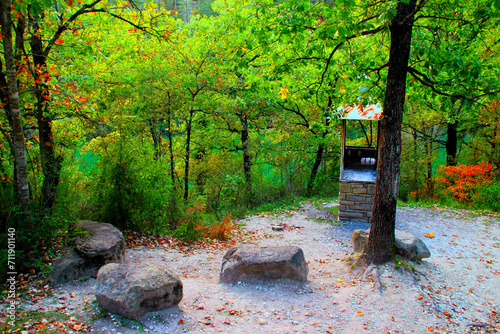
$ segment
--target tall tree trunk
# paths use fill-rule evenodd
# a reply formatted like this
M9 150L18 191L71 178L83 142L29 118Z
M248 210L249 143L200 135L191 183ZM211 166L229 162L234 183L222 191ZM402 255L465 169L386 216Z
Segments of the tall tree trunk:
M1 29L3 37L4 53L8 85L9 105L12 118L13 143L13 147L16 170L15 170L18 194L18 198L21 210L26 217L29 216L29 187L27 169L25 139L22 126L22 119L19 100L19 93L17 83L12 34L11 0L3 0L1 3Z
M192 122L194 113L194 109L195 108L191 107L187 124L186 135L186 139L185 162L184 185L184 200L187 200L189 196L189 176L190 154L191 135L192 127Z
M147 120L152 140L153 140L154 148L154 159L157 161L162 154L161 149L162 151L161 144L161 133L158 129L157 124L158 123L156 117L153 117Z
M318 146L316 153L315 161L313 167L311 171L310 176L307 187L307 195L310 196L312 195L315 179L319 170L319 168L323 160L325 153L326 145L325 147L324 140L329 132L328 128L330 124L330 118L326 116L325 123L326 130L322 132L321 136L322 142ZM332 106L333 102L331 96L328 99L328 104L326 110L330 110ZM363 132L365 131L363 127ZM368 142L368 136L367 139Z
M458 121L454 121L447 124L447 129L446 152L447 156L446 160L447 166L456 166L457 162L457 144L458 140L457 137Z
M171 176L172 184L174 187L174 189L176 189L175 184L175 166L173 148L173 139L171 125L171 111L169 107L167 114L167 122L168 130L167 135L169 143L170 166L170 172Z
M39 144L41 161L44 178L42 189L42 201L41 205L42 215L50 215L56 198L56 190L60 179L61 161L61 157L56 157L54 147L54 139L52 127L52 115L50 115L49 104L48 102L50 98L47 85L45 81L48 76L46 61L47 58L44 52L41 37L36 34L31 36L30 42L33 55L33 59L34 71L33 75L36 83L34 88L37 101L35 112L39 133ZM38 31L39 27L38 23L39 17L33 15L30 20L34 31Z
M323 159L323 155L325 147L325 145L322 141L318 146L316 153L314 164L310 174L310 176L307 187L307 196L311 196L313 191L314 183L316 176L319 170L320 165Z
M239 114L240 122L242 126L241 133L240 131L243 154L243 166L246 185L249 205L252 206L255 201L255 194L253 188L251 169L252 164L251 157L249 149L249 142L248 144L249 137L248 122L245 111Z
M367 262L377 264L384 263L391 260L394 253L396 204L399 186L401 147L401 137L402 119L405 100L406 80L410 50L416 0L410 0L409 3L398 2L397 13L390 25L391 41L387 82L384 105L384 116L380 122L379 155L376 186L369 239L365 251Z

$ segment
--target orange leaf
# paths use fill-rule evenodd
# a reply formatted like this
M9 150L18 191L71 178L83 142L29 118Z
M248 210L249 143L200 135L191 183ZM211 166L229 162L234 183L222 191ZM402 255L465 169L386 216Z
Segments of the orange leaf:
M363 312L359 311L356 313L360 316L363 316L365 314Z
M73 298L76 297L76 293L72 292L71 294L70 292L70 296Z
M177 324L180 325L184 323L184 320L182 319L180 319Z
M65 41L64 40L59 38L60 39L56 39L55 42L55 43L60 45L61 44Z

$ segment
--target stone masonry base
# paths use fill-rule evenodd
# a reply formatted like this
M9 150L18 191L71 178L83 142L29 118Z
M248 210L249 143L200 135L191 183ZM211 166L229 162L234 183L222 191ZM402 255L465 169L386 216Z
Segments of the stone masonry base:
M343 221L370 223L371 213L374 199L375 187L375 182L359 182L353 181L345 182L341 181L339 189L339 219Z

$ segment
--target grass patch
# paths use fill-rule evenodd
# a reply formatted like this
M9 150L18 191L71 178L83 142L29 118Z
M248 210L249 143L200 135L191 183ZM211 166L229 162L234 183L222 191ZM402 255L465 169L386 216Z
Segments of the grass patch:
M414 273L417 273L417 271L415 267L410 263L404 260L399 256L398 255L394 255L393 259L396 271L403 267L404 268L406 268L410 270Z
M336 206L328 207L326 208L327 212L328 212L333 215L337 217L338 217L339 207L337 204Z

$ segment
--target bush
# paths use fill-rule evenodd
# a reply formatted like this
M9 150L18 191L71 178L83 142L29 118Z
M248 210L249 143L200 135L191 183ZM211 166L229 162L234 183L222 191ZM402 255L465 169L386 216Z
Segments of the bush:
M174 236L180 239L187 241L194 241L200 239L204 233L206 217L205 212L206 206L203 201L199 201L194 205L186 210L184 215L179 221L179 223L173 233Z
M131 137L123 138L116 132L104 137L96 138L86 144L73 156L66 159L67 163L62 170L61 183L58 189L57 213L73 221L80 219L90 219L104 221L122 229L130 229L155 233L161 233L176 227L182 212L179 208L179 197L174 188L168 174L168 167L164 161L153 159L152 145L145 145L138 137Z
M441 166L438 171L440 175L436 180L436 187L444 197L450 197L461 203L471 204L471 199L475 196L482 185L489 184L492 179L491 175L493 168L492 164L488 162L482 162L477 165Z
M477 192L472 198L473 203L476 208L480 209L489 210L497 212L500 212L500 180L492 183L486 183L478 187Z

